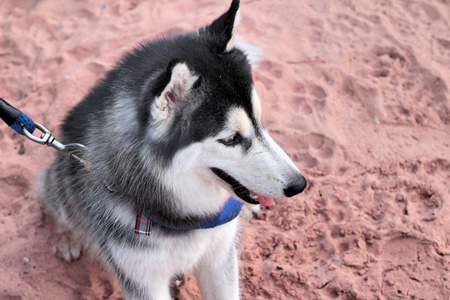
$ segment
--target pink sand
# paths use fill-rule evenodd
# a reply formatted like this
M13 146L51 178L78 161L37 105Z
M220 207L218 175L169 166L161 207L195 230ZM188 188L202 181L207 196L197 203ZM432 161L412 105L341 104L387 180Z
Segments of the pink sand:
M450 5L448 1L375 1L249 0L242 3L242 24L238 31L240 36L265 50L265 59L254 72L256 87L263 102L263 123L304 173L309 183L307 191L291 199L276 199L274 206L264 209L251 220L243 219L242 244L240 248L243 299L450 299L450 104ZM57 134L61 119L120 56L142 40L195 29L208 23L228 8L229 1L218 0L162 1L23 1L1 0L0 8L0 95ZM51 254L51 222L44 216L36 190L36 176L52 160L53 150L33 143L0 123L0 299L119 299L122 295L114 277L88 256L68 265ZM201 299L193 277L189 273L179 292L179 299Z

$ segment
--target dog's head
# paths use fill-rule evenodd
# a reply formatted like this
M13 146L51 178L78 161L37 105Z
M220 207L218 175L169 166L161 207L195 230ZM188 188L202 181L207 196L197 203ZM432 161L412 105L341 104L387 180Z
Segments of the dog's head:
M261 123L261 104L260 99L254 87L250 65L244 52L237 48L234 41L234 29L239 19L239 1L234 0L229 10L209 25L196 32L162 40L151 45L154 56L163 57L159 51L163 51L166 67L159 75L148 80L143 97L151 100L145 101L140 113L142 121L146 126L146 135L172 172L181 169L192 176L200 176L209 182L219 185L244 201L255 204L271 205L274 197L290 197L299 193L305 189L306 181L292 161L272 139Z

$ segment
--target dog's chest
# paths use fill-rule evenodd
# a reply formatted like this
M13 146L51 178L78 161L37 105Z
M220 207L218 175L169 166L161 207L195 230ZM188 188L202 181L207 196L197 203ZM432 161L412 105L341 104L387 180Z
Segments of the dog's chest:
M182 273L195 268L196 264L204 260L212 260L219 259L227 256L235 239L238 222L236 219L226 224L212 229L200 229L185 235L164 235L160 233L151 234L150 236L143 236L142 238L154 239L153 245L148 247L136 247L129 245L124 245L110 244L111 253L114 259L127 274L132 274L138 278L146 277L153 272L170 275L178 273Z

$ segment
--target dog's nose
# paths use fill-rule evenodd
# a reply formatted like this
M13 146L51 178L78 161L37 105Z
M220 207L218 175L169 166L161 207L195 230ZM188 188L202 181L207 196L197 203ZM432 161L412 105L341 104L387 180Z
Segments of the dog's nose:
M284 189L285 196L287 197L291 197L300 193L305 189L307 185L307 181L306 180L302 175L300 175L301 177L300 179L295 182L295 183Z

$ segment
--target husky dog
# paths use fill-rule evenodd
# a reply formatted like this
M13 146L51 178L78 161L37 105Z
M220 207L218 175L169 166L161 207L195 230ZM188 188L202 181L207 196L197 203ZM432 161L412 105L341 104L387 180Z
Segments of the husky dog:
M238 262L236 249L237 215L243 203L273 205L273 197L290 197L304 191L307 182L294 164L269 135L261 123L261 104L253 83L250 64L244 52L235 46L233 32L239 11L239 0L233 0L230 9L209 25L197 31L144 43L129 53L112 69L68 115L61 126L62 143L80 143L86 146L83 156L91 161L91 171L86 170L76 161L59 154L53 163L42 175L40 188L43 201L60 225L60 239L54 248L55 254L69 261L79 258L82 244L89 247L115 274L127 299L171 299L169 284L174 276L193 269L204 299L240 299ZM237 209L231 208L231 217L222 222L223 212L232 199Z

